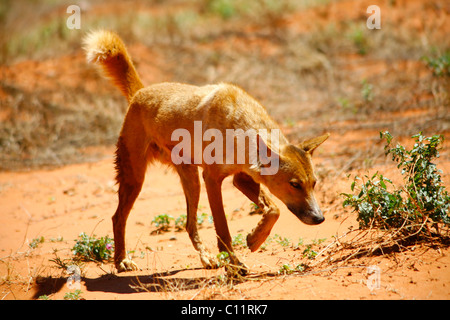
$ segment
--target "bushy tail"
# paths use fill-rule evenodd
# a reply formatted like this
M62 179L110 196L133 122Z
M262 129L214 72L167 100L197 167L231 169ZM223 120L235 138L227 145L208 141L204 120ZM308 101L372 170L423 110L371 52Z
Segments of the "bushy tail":
M143 85L136 71L124 44L118 35L113 32L102 30L89 33L84 39L84 49L86 52L88 62L93 62L99 64L106 76L110 78L115 85L119 88L128 101L130 101L136 92L143 87Z

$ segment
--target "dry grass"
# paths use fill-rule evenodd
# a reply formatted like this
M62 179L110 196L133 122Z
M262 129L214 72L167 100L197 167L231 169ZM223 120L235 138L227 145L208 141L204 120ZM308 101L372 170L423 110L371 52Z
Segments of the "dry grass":
M434 78L421 60L421 56L435 56L450 48L448 41L437 36L432 30L439 27L439 20L427 21L420 39L416 33L387 22L381 30L373 32L364 28L361 17L318 24L308 32L297 34L288 31L286 22L292 14L314 6L308 2L298 5L291 1L260 1L254 9L252 2L216 1L203 2L192 0L181 5L175 1L162 4L156 1L151 7L138 1L139 13L136 17L129 13L118 15L123 5L118 2L106 5L99 3L82 9L83 15L82 30L70 31L64 26L67 13L61 13L63 5L45 1L30 4L19 1L5 2L3 9L7 36L2 38L2 62L9 64L26 59L57 59L62 54L80 53L80 39L86 30L101 27L117 30L132 48L135 43L144 44L149 50L147 54L165 58L163 63L155 62L166 77L155 81L177 81L201 85L207 83L223 81L236 83L260 100L279 123L290 128L291 139L303 139L306 132L312 136L321 128L341 133L349 129L374 128L408 135L418 131L448 131L448 114L444 111L449 104L448 77ZM97 90L84 87L82 82L72 87L55 79L53 88L36 87L32 89L3 77L0 81L1 89L8 98L1 99L2 113L6 116L0 127L1 169L14 169L32 166L57 165L83 160L84 156L80 149L87 146L114 144L125 109L124 101L110 89L99 95ZM77 59L71 69L80 71L80 81L84 77L102 83L84 63L83 59ZM390 114L407 110L424 112L418 116L412 114L401 119ZM319 13L326 18L333 6L324 5ZM353 125L339 128L337 121L356 121ZM27 25L14 23L18 14ZM52 91L62 92L62 98L56 99ZM314 119L314 125L308 125L304 119ZM139 71L141 56L136 56ZM354 56L355 63L347 59L349 55ZM377 121L372 122L373 116L377 116Z

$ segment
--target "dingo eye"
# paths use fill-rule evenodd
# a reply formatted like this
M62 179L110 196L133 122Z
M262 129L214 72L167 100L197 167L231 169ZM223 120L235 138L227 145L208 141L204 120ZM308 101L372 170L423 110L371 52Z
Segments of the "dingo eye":
M290 184L293 188L300 189L301 189L301 188L300 184L294 181L291 181Z

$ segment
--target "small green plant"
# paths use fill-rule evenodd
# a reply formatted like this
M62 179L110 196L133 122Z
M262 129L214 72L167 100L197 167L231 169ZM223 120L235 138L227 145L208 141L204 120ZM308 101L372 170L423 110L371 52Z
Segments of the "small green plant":
M175 220L175 227L177 231L185 230L187 221L187 216L186 214L182 214L177 218Z
M281 235L275 234L274 237L275 241L283 247L289 247L291 244L291 240L289 238L280 236Z
M303 239L299 237L298 245L294 248L297 250L302 248L300 247L304 247L302 254L304 258L311 259L315 259L316 255L317 257L318 252L316 251L322 242L326 241L326 238L316 239L312 240L311 243L305 245Z
M176 231L180 231L186 229L187 219L187 215L183 214L178 217L179 218L174 219L171 215L165 214L160 214L153 218L152 222L156 227L158 229L153 232L169 231L171 225L171 221L174 221ZM212 216L207 216L209 215L204 212L197 215L197 224L201 226L205 221L208 218L209 223L213 223Z
M218 265L220 267L229 266L229 265L231 262L230 257L228 252L224 251L222 251L217 255Z
M64 295L64 300L83 300L82 296L81 298L82 291L80 290L76 290L73 292L69 292Z
M298 264L294 267L289 264L283 264L278 271L278 274L281 275L287 275L292 274L296 272L302 272L305 270L305 266L302 264Z
M61 259L58 255L58 251L54 249L53 253L55 257L56 258L50 259L49 260L49 261L55 263L57 268L64 270L67 270L70 265L77 265L82 266L82 265L78 259L78 261L74 261L72 258L68 259Z
M446 53L438 57L434 58L426 56L422 58L422 59L433 72L434 76L441 77L450 76L450 52L446 52Z
M175 219L171 216L167 214L162 214L155 216L151 222L151 224L155 224L159 231L168 231L168 230L170 227L170 221L174 220Z
M365 102L371 102L373 99L373 85L367 82L368 81L364 79L362 82L362 85L361 94Z
M176 230L179 231L183 230L186 228L187 220L187 214L183 214L181 215L175 219L170 216L164 215L157 216L154 220L158 217L159 225L161 225L165 227L159 230L165 231L169 231L168 230L170 227L170 221L174 219L175 226ZM205 221L207 219L210 224L212 224L213 220L212 216L207 214L208 213L202 213L198 215L197 216L197 224L201 226ZM156 223L158 221L155 221L155 225ZM153 220L152 223L154 223Z
M108 236L102 237L98 239L93 236L92 237L83 232L79 236L72 250L73 254L78 258L84 261L100 261L109 260L112 256L114 241Z
M312 260L313 259L317 256L318 252L313 249L313 244L308 244L304 250L303 253L303 257L307 258Z
M253 202L251 202L250 205L250 210L249 214L251 215L256 214L261 214L262 212L261 208L258 205Z
M236 13L236 1L232 0L208 0L207 3L207 7L210 12L220 15L224 20L229 19L235 15Z
M44 237L42 236L40 237L39 237L32 239L33 240L29 243L29 247L32 249L36 249L39 245L40 244L44 243L45 241Z
M56 237L58 238L50 238L50 242L63 242L64 240L65 239L61 236Z
M404 177L404 186L396 187L391 180L379 173L361 178L356 176L351 185L351 190L356 194L343 194L345 199L343 203L344 207L350 207L358 214L357 218L362 229L375 227L386 230L395 229L397 236L405 239L415 236L428 237L432 235L429 227L434 227L436 236L444 229L448 232L450 222L450 218L448 214L450 206L450 197L442 184L440 172L432 161L439 156L439 148L443 140L443 136L437 135L430 137L425 137L420 133L413 136L415 143L412 149L408 150L398 143L395 147L391 146L393 136L388 132L380 133L380 138L385 138L387 142L385 149L386 155L391 155Z
M363 29L355 29L350 33L350 37L353 42L354 45L358 51L358 54L363 55L367 54L368 48L368 41Z
M197 216L197 221L198 225L202 225L204 222L207 217L208 219L208 214L206 213L202 213L198 215Z
M247 247L246 243L246 239L245 236L240 233L233 237L232 242L232 246L239 247L237 246L243 247Z

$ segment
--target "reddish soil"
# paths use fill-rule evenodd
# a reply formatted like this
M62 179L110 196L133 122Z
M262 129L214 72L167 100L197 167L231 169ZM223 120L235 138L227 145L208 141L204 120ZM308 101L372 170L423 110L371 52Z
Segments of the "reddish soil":
M116 274L111 263L99 265L92 262L85 265L81 282L82 297L86 299L446 299L450 298L450 257L448 249L438 250L419 247L415 250L386 256L362 259L334 270L332 266L314 269L301 275L269 276L267 272L277 272L283 264L296 265L304 260L302 250L282 246L273 241L263 250L252 253L247 249L237 249L238 254L251 270L248 280L230 287L225 285L209 286L224 269L204 270L186 232L176 232L174 228L156 235L151 233L157 228L150 223L155 215L166 213L176 218L185 212L185 200L176 175L162 167L149 167L146 183L129 219L127 227L128 250L134 250L134 261L141 267L140 271ZM109 158L95 163L72 165L52 170L39 170L23 173L0 173L1 200L3 211L0 221L1 274L10 278L10 285L2 284L2 299L33 299L47 293L53 299L62 299L66 293L71 291L66 284L68 275L49 260L58 256L65 259L71 255L71 250L79 233L102 235L112 235L111 217L117 203L113 178L113 158ZM310 227L303 224L280 203L281 215L271 234L289 238L294 245L301 236L305 244L326 237L324 244L330 243L334 235L342 235L350 225L356 225L354 218L340 208L339 192L348 191L348 181L343 174L335 179L325 179L316 194L327 219L322 225ZM259 216L249 214L250 202L226 180L224 187L224 200L232 235L247 234L257 223ZM367 268L370 264L381 268L381 288L372 291L367 288ZM215 232L211 224L204 221L200 233L208 247L215 253ZM203 187L200 204L200 212L210 213L205 192ZM32 239L44 237L45 241L35 249L29 249ZM160 272L165 284L161 286L153 285ZM132 289L140 283L151 292ZM324 168L320 156L316 160L318 167Z
M251 272L241 283L225 284L220 281L224 269L204 270L185 230L177 232L173 226L166 232L155 233L156 227L150 223L157 214L168 214L175 218L185 213L185 198L176 173L158 165L149 167L145 184L128 220L126 233L127 249L133 251L132 256L141 270L117 274L112 263L84 263L80 286L83 299L299 299L450 299L450 249L423 245L401 252L357 259L344 266L335 267L331 264L288 275L276 275L283 264L294 266L306 262L303 252L306 246L295 247L301 237L305 245L321 239L327 239L315 249L321 250L351 227L357 228L356 217L342 208L341 192L349 192L350 183L346 174L358 172L364 174L364 163L371 156L370 173L379 171L397 181L401 181L394 165L385 161L381 153L372 153L379 131L370 125L353 130L356 124L353 120L330 120L327 124L336 131L316 152L314 160L321 181L317 188L316 196L325 214L326 221L318 226L305 226L276 198L282 213L271 234L290 239L290 245L284 246L274 240L263 250L252 253L247 248L237 247L236 252ZM94 162L74 164L48 169L35 169L18 172L0 172L0 203L2 210L0 218L0 299L35 299L46 294L51 299L63 299L66 293L73 291L67 284L68 274L51 259L70 259L75 241L81 232L99 236L112 235L111 218L117 205L113 160L114 146L86 148L85 153L103 154L102 159ZM81 52L52 59L36 61L23 61L10 66L2 66L1 75L13 83L18 83L29 90L51 90L56 81L70 90L86 86L86 92L115 92L113 88L86 66ZM336 5L294 13L277 22L292 32L308 32L321 21L346 19L365 12L352 1L344 1ZM241 234L245 237L256 225L261 216L250 214L250 201L233 186L228 178L223 185L223 196L232 237ZM144 83L168 80L162 67L170 63L149 48L136 44L129 46ZM348 55L346 68L359 76L386 72L386 61L368 61L357 55ZM392 117L417 119L427 113L422 108L410 110L397 110L374 119L365 119L365 125ZM255 47L266 56L278 54L278 46L256 40L250 44L236 40L237 51ZM210 251L217 253L214 227L205 219L199 233ZM405 61L391 67L391 72L419 73L427 68L417 62ZM450 185L450 158L447 144L438 163L446 186ZM370 290L368 286L368 266L378 266L380 270L380 289ZM391 23L405 17L397 5L395 10L382 7ZM201 195L199 212L211 215L204 186ZM420 31L426 27L424 19L414 18L407 25ZM312 128L311 120L295 122L298 127ZM407 13L427 1L411 1ZM32 240L45 239L35 249L30 248ZM433 7L426 7L428 14L442 15ZM227 44L219 40L212 44L218 50ZM12 116L0 111L0 120ZM295 131L290 125L283 129L288 133ZM348 149L359 149L359 153L347 153ZM6 93L0 90L0 98L4 100ZM420 96L415 102L431 98ZM64 99L55 93L53 100ZM450 138L447 130L444 137Z

